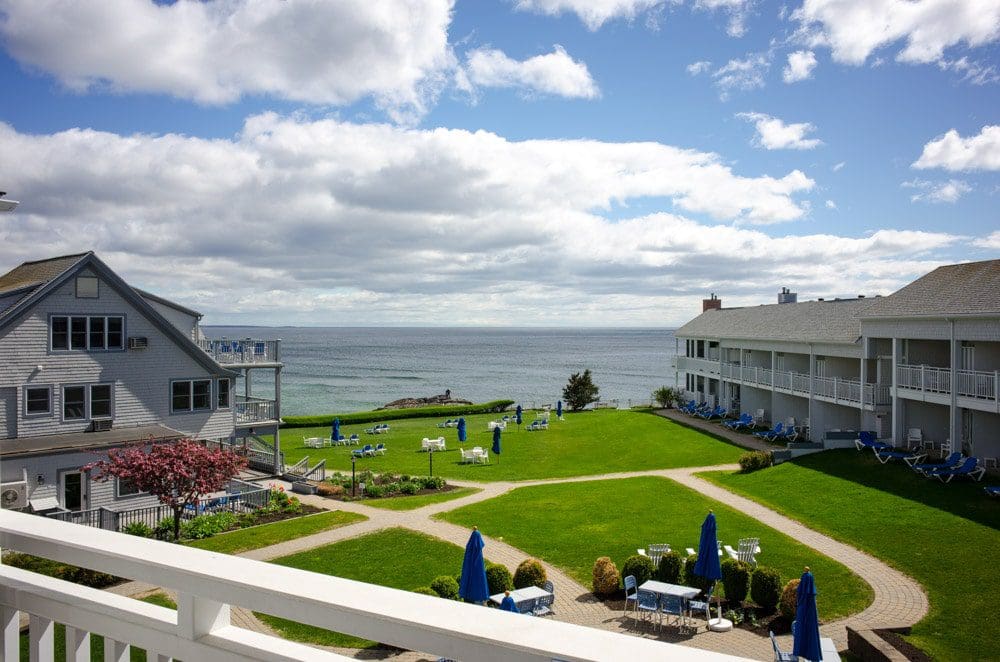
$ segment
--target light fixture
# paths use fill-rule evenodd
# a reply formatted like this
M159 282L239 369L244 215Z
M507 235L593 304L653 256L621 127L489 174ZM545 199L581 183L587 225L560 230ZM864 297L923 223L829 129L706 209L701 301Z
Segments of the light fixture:
M37 477L36 481L39 486L44 485L45 481L44 475L42 474L38 474Z

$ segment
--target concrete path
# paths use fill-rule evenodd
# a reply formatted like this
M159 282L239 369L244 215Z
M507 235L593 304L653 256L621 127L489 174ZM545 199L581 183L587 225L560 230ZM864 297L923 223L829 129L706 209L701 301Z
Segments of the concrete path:
M419 531L464 547L469 537L469 529L433 518L436 514L501 496L516 488L545 484L619 479L642 476L661 476L675 481L708 497L724 503L791 537L850 568L874 588L874 601L861 613L846 619L825 624L821 629L823 636L834 638L840 651L847 648L846 626L873 628L912 625L924 617L928 609L927 597L916 582L871 556L822 534L757 503L736 495L695 476L699 472L713 470L736 470L737 464L707 467L629 472L592 476L513 482L476 483L456 480L451 484L480 488L478 493L409 511L396 511L374 508L359 502L336 502L315 496L299 496L304 503L364 514L368 520L244 553L247 558L267 560L389 528L401 527ZM589 589L551 565L543 563L556 595L555 618L568 622L673 642L713 651L764 660L773 659L773 654L769 639L739 629L721 635L701 630L693 635L680 637L669 627L661 633L637 625L631 615L627 618L594 598ZM504 542L484 535L486 558L514 569L529 554ZM387 657L405 661L427 659L418 653L397 653L345 649L338 652L360 658ZM274 634L248 610L233 608L233 622L242 627ZM117 593L135 596L151 592L156 588L136 581L114 588ZM791 636L779 638L785 648L791 649Z

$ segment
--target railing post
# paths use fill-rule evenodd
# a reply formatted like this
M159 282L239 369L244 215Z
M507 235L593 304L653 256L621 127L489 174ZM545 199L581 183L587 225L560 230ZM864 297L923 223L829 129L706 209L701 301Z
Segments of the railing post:
M920 369L920 390L923 391L927 390L925 378L925 370L926 366L921 364Z
M19 635L20 613L18 610L7 606L0 606L0 625L2 625L2 656L4 660L19 660L19 654L20 644Z
M179 636L193 641L211 633L217 629L230 626L230 605L185 593L181 593L178 597L177 610L177 624Z
M31 614L29 618L29 662L37 662L53 660L55 655L54 640L54 622L50 619ZM15 657L11 659L19 659Z
M67 661L78 662L90 662L91 658L91 640L89 632L68 626L65 627L65 641L66 657Z

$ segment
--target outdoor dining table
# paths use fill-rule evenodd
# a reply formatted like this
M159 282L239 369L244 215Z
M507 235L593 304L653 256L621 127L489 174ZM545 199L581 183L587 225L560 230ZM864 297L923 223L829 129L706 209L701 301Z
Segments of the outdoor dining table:
M510 595L518 607L519 612L524 613L530 612L535 602L540 598L551 595L551 593L533 585L526 587L510 591ZM490 601L500 605L505 596L505 593L500 593L490 596ZM522 608L527 606L527 609Z
M664 596L666 595L678 597L682 599L684 606L682 618L682 625L687 627L690 614L689 601L701 593L701 589L680 585L671 584L654 580L647 580L637 589L655 593L659 596Z

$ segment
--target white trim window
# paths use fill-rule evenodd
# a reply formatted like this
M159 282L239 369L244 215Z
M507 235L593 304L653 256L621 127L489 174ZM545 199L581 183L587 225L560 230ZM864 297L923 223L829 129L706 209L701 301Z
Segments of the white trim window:
M200 411L210 411L212 407L212 379L194 379L190 380L171 380L171 413L180 413Z
M116 478L115 483L116 483L115 494L116 498L128 498L143 495L148 493L140 490L128 481L120 478Z
M50 319L50 349L54 351L76 350L91 351L124 350L124 316L85 316L53 315Z
M62 387L62 403L63 413L62 417L64 421L71 421L97 419L112 419L114 414L114 391L113 384L104 383L102 384L68 385Z
M231 380L227 378L221 378L217 380L216 401L216 409L230 409L232 397L231 390Z
M44 386L25 386L23 390L24 410L25 417L49 415L52 413L52 385Z

